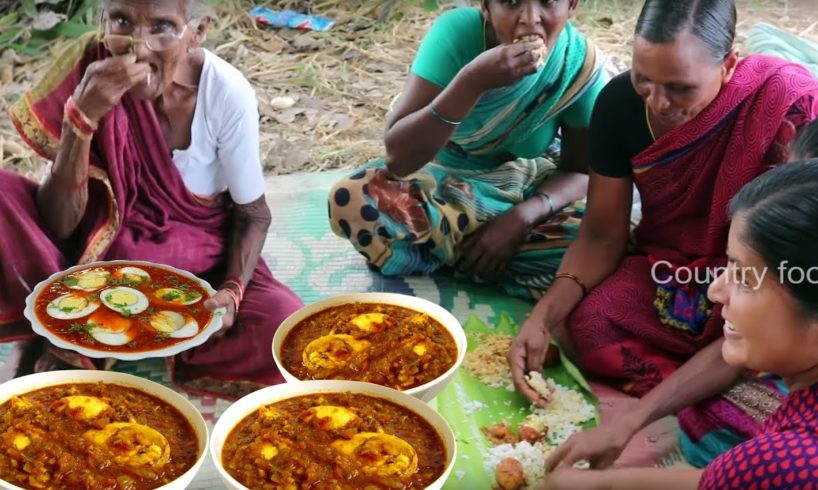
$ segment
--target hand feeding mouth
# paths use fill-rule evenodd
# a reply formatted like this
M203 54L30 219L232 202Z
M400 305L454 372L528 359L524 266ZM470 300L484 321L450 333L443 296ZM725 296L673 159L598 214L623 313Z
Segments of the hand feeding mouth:
M514 43L538 43L542 45L534 49L531 52L534 57L535 64L538 69L542 67L545 63L546 56L548 52L548 49L543 38L539 35L535 34L527 34L515 39Z

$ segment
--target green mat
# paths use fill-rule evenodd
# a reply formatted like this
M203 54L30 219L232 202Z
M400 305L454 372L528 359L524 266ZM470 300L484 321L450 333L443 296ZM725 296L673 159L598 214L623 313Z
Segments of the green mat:
M348 242L331 233L327 219L327 194L332 184L343 176L343 172L274 177L267 181L267 199L273 215L273 220L262 255L278 279L287 284L308 303L337 294L371 291L395 292L420 297L440 305L451 312L466 328L467 334L493 331L514 334L531 309L532 303L506 296L499 288L465 282L445 274L429 277L387 278L368 270L363 259ZM478 428L507 417L513 422L520 420L529 407L523 398L515 393L485 386L461 369L450 384L432 403L449 421L457 433L459 457L452 477L446 485L447 490L489 489L495 478L485 472L482 455L487 443ZM163 360L155 359L132 363L117 364L116 370L144 377L170 386ZM230 404L226 401L208 397L189 397L211 425ZM207 461L189 489L224 489L211 462ZM544 374L570 387L585 386L580 377L572 376L570 370L561 369ZM652 465L658 463L676 444L672 440L639 461ZM664 425L653 432L643 446L653 448L657 445L651 441L667 441L674 428ZM478 400L488 407L474 412L463 409L464 401ZM9 354L8 346L0 346L0 361L5 362ZM601 405L609 407L623 399L607 397Z

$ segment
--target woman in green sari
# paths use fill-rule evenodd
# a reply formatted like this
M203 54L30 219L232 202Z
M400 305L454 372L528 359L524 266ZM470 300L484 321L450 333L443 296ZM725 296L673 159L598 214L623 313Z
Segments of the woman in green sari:
M479 281L497 282L515 296L536 296L550 284L567 244L573 239L580 220L587 186L588 127L595 99L606 81L596 49L569 23L579 0L483 0L480 8L461 8L446 12L435 22L420 46L405 88L387 122L386 159L373 161L334 186L329 197L331 226L335 233L350 240L371 266L386 275L428 274L448 265ZM559 133L559 157L554 157L555 142Z

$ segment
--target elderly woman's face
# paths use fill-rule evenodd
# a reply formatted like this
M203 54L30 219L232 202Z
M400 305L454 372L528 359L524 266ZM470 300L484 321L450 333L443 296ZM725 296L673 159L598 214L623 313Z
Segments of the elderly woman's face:
M115 56L133 52L137 57L137 62L148 63L151 69L151 76L147 81L134 87L130 93L144 99L153 99L161 95L172 82L178 68L185 60L188 49L192 45L196 27L190 24L184 13L184 0L111 0L105 13L104 22L107 46ZM128 41L127 35L136 39L132 42Z
M548 48L554 46L566 23L575 11L577 0L484 0L483 5L484 16L491 25L496 35L498 41L502 44L509 44L526 37L533 36L540 37Z
M745 243L743 238L745 226L744 218L740 215L733 219L728 238L728 255L729 261L726 271L713 282L709 289L710 300L723 304L722 315L725 321L722 354L727 364L788 376L794 376L815 366L818 361L818 322L803 316L796 300L779 281L779 264L772 266L765 264L759 255ZM785 271L785 276L798 281L797 271Z

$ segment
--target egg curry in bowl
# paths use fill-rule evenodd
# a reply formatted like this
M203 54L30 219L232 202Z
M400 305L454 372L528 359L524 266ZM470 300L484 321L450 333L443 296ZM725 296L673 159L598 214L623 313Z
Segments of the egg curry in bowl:
M108 383L76 383L47 387L14 397L0 406L0 479L26 489L105 489L142 490L158 488L180 477L196 463L199 450L196 433L190 423L178 410L162 400L136 389Z
M294 327L287 335L282 344L280 357L285 369L301 380L330 379L371 382L404 391L425 384L441 376L456 363L458 352L454 339L442 324L427 314L396 305L369 303L355 303L331 307L307 318Z
M417 489L425 488L443 475L447 462L446 448L439 434L425 419L408 409L387 400L367 395L344 393L330 393L299 396L263 406L243 419L228 436L222 450L222 466L231 476L247 488L272 488L290 490L305 488L330 488L338 490Z

